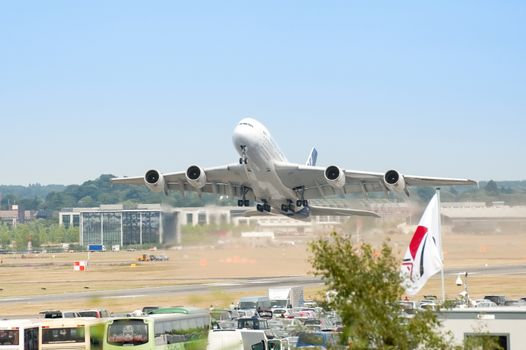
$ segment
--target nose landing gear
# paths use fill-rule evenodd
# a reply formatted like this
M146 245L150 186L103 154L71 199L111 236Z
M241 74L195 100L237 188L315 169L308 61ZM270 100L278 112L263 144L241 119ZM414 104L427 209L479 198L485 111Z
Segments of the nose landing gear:
M240 145L241 151L241 157L239 159L239 164L247 164L247 146L245 145Z

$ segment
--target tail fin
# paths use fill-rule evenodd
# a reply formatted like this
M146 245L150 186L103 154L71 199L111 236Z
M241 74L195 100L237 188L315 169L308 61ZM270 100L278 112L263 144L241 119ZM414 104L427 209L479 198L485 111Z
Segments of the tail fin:
M315 147L313 147L310 153L306 163L307 166L316 166L317 157L318 153Z

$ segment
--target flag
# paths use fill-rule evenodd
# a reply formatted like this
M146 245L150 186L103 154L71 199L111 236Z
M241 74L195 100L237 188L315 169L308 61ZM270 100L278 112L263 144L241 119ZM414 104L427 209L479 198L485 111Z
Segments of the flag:
M412 295L417 294L431 276L442 270L443 266L441 250L442 252L440 228L440 216L438 204L438 196L436 193L426 208L422 216L405 254L401 268L403 284L407 294Z

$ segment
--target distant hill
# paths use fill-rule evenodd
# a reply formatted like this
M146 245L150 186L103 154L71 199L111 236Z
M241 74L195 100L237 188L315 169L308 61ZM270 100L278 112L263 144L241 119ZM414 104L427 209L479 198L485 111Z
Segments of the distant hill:
M42 204L50 193L59 192L63 191L66 187L65 185L42 185L38 184L30 184L29 186L7 185L0 185L0 209L6 209L13 204L18 204L29 210L37 210Z
M67 187L64 185L42 185L37 183L35 184L30 184L29 186L9 185L0 185L0 194L11 194L19 198L33 198L35 197L43 199L51 192L58 192L62 191Z

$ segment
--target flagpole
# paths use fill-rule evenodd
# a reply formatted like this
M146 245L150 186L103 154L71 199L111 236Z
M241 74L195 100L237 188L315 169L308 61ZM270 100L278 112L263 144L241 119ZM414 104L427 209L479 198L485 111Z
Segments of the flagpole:
M440 193L440 189L438 186L436 189L437 201L438 221L438 225L440 241L440 251L442 263L441 276L442 303L446 302L445 301L445 288L444 267L444 263L443 244L442 235L441 214L441 206Z

